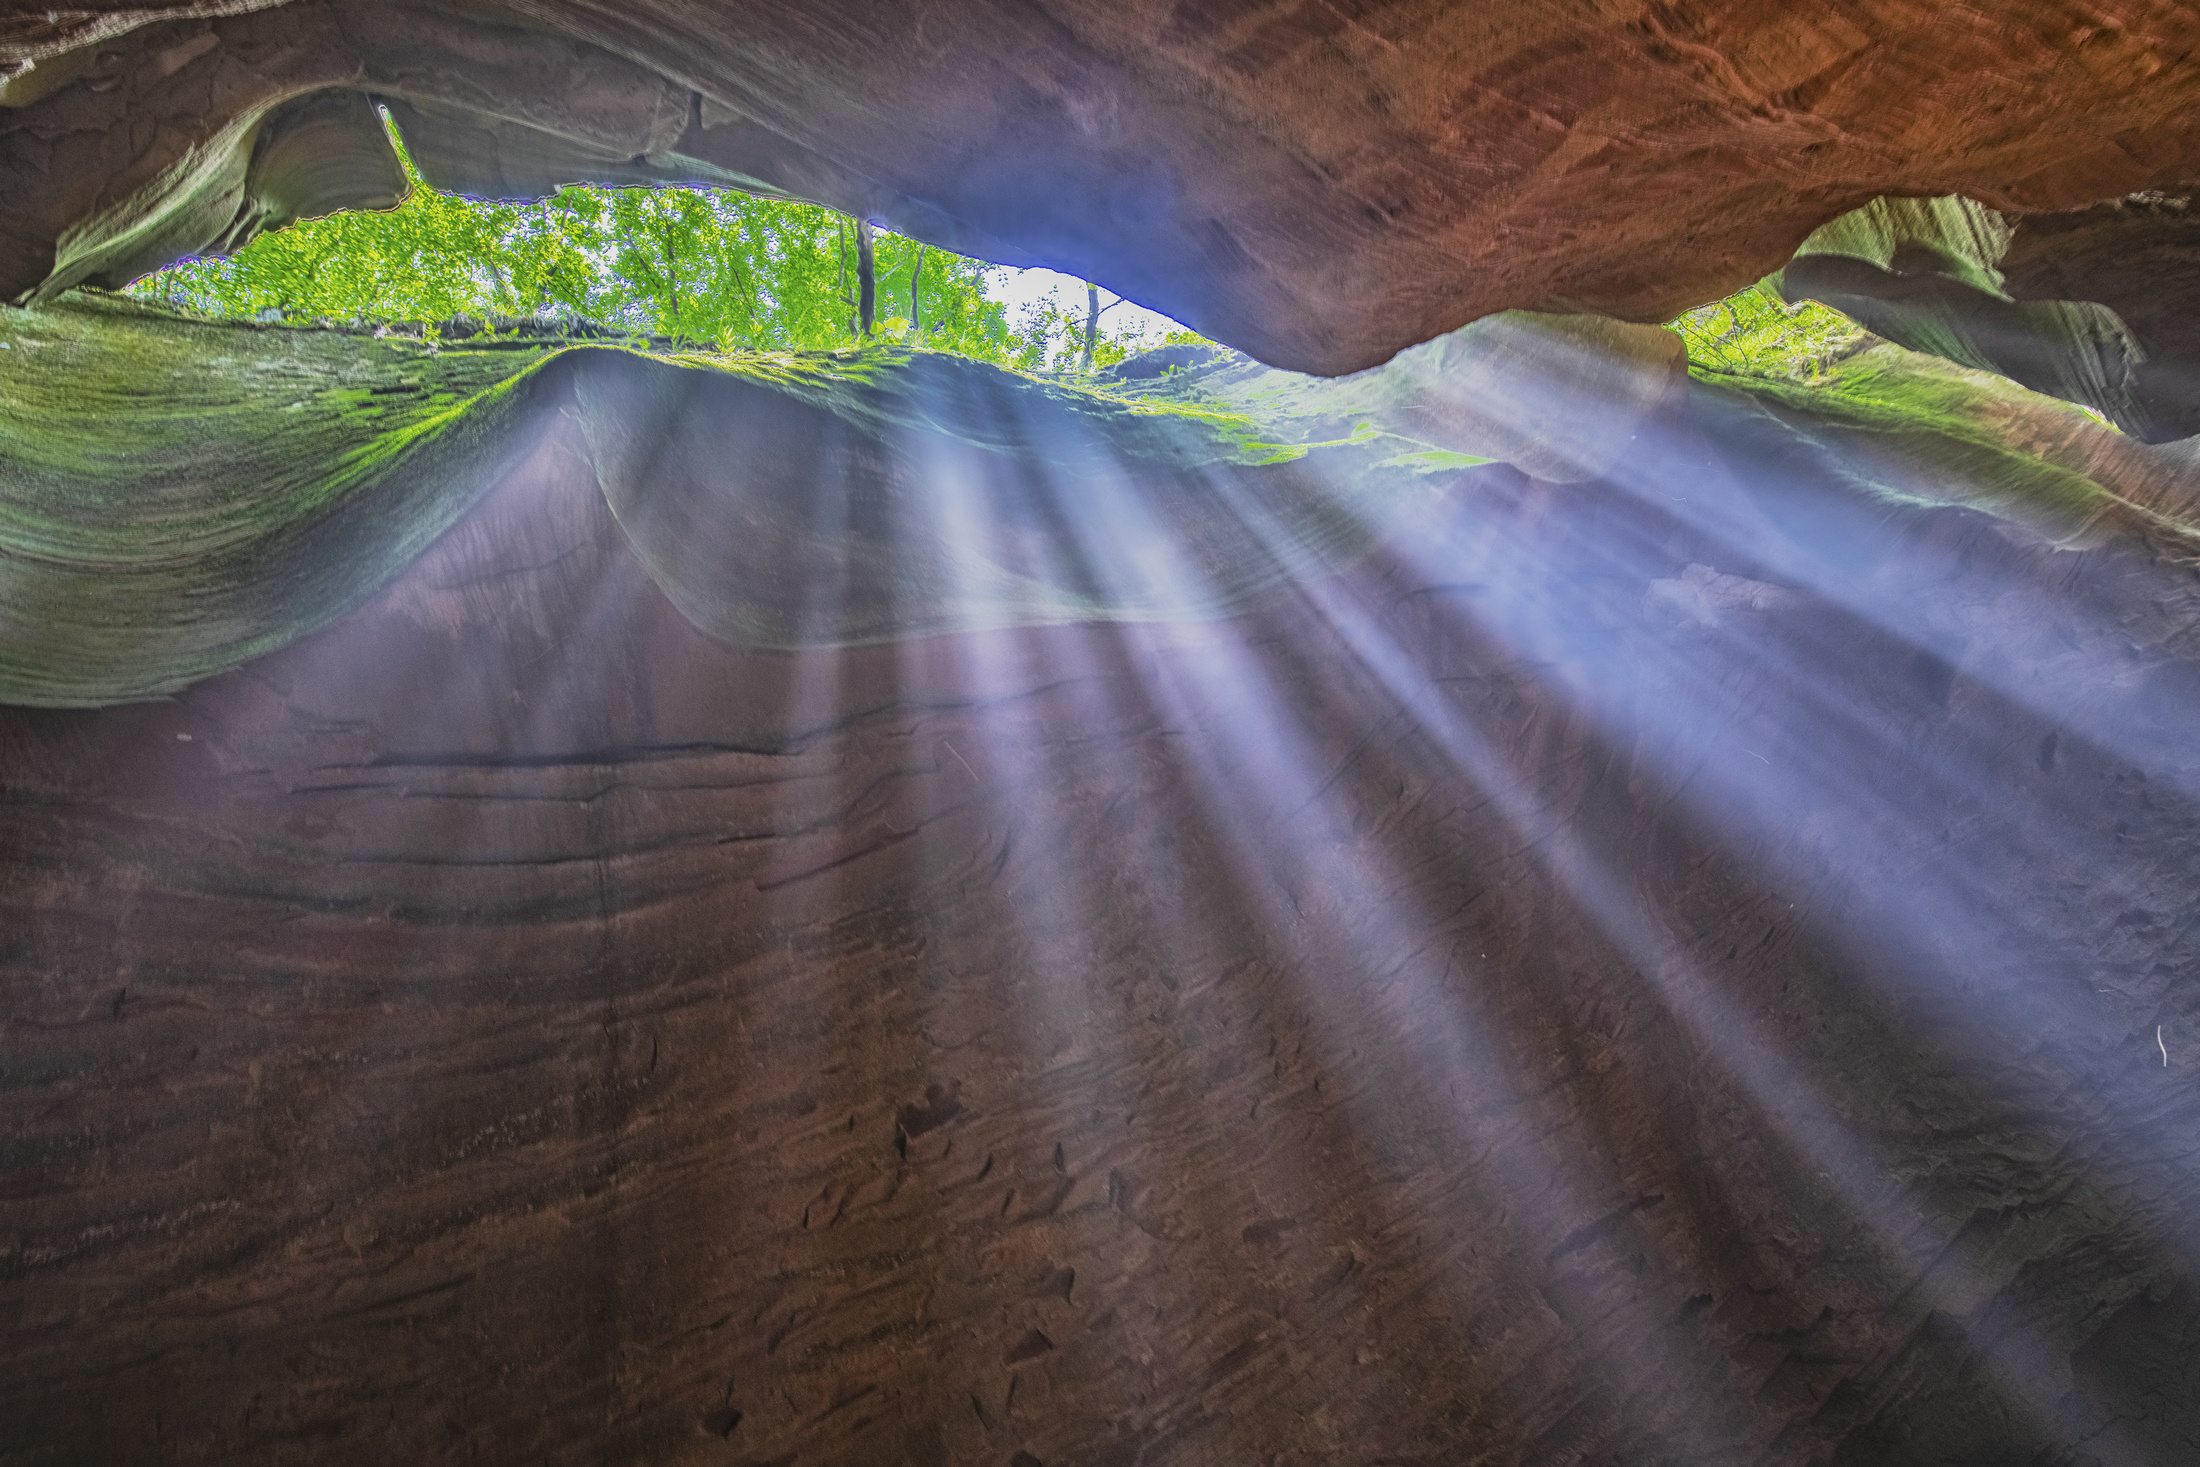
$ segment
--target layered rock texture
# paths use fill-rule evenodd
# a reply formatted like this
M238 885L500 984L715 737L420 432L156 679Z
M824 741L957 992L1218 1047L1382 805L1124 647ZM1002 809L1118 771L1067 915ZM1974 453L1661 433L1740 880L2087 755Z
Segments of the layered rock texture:
M2094 408L2134 436L2159 443L2200 434L2200 342L2192 325L2200 282L2200 222L2190 219L2190 195L2149 193L2064 213L2008 216L1963 198L1876 201L1815 231L1771 283L1789 301L1816 300L1833 306L1892 340L1963 365L2006 375L2034 389Z
M1319 387L1228 358L1186 363L1154 403L1267 406L1327 444L1265 467L1109 446L1117 488L1075 452L1126 406L1003 377L947 432L903 359L727 368L585 349L503 372L520 406L474 443L464 504L392 496L449 445L419 431L352 494L384 531L329 540L326 513L270 491L279 555L227 561L228 579L125 556L102 573L115 603L148 577L188 604L242 580L280 609L416 517L453 526L344 616L161 702L0 712L5 1462L43 1462L2178 1463L2200 1448L2195 938L2195 465L1995 379L1881 345L1814 383L1706 376L1642 397L1623 450L1568 486L1459 454L1391 468L1387 520L1198 617L1010 622L776 648L722 625L635 511L722 490L812 511L741 520L803 575L743 579L748 610L796 626L904 567L909 608L955 581L922 546L841 583L816 567L866 554L888 509L1047 545L1103 586L1197 533L1136 539L1124 515L1248 501L1228 473L1310 475L1340 507L1397 453L1350 424L1397 402L1396 376ZM202 418L222 381L308 434L330 333L195 327ZM355 342L344 391L490 371L462 347ZM158 313L88 301L29 313L23 341L165 329ZM699 393L669 424L638 502L601 429ZM969 473L978 418L1021 474L958 497ZM167 506L226 502L212 482L164 486ZM1216 586L1243 569L1221 555L1186 574ZM1454 348L1425 383L1472 380Z
M1428 0L371 4L188 3L1 12L0 387L0 1463L658 1463L1212 1467L1477 1464L2148 1467L2200 1460L2200 671L2200 464L2191 428L2185 251L2200 17L2181 4L1465 6ZM1086 273L1250 353L1185 351L1079 385L895 350L703 359L652 341L217 326L82 289L395 188L377 101L441 184L520 195L569 179L714 181L835 203L954 249ZM1658 320L1785 266L1781 288L1838 298L1887 337L1791 376L1684 370Z
M580 436L589 472L652 578L700 628L764 646L834 646L945 631L1084 621L1213 617L1353 560L1426 499L1430 477L1497 458L1564 482L1607 470L1684 377L1680 344L1671 333L1592 318L1495 316L1346 380L1308 379L1207 351L1208 368L1157 382L1134 373L1099 384L1048 384L954 356L884 347L838 353L717 355L603 344L600 334L346 331L216 324L124 299L86 297L0 316L0 348L10 369L0 413L0 702L54 706L106 704L164 694L286 644L350 609L421 552L560 420Z
M976 0L889 7L862 0L757 0L725 6L525 0L455 6L338 0L208 3L0 11L0 64L34 63L0 88L0 297L106 283L304 212L386 199L395 177L364 97L393 105L430 180L471 192L535 193L561 181L688 179L784 192L849 209L960 252L1085 274L1277 366L1328 373L1355 370L1491 312L1514 307L1660 321L1773 271L1813 228L1880 195L1965 195L2002 211L2070 210L2200 174L2199 15L2167 0L1950 6L1923 3L1453 4L1445 0Z

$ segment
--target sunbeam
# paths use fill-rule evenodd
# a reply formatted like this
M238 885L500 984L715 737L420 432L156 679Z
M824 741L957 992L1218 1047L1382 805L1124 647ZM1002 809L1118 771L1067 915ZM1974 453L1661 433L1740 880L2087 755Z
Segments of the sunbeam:
M2009 143L2044 116L1996 78L2034 51L2094 78L2190 71L2160 17L1976 53L2017 22L1968 16L1961 37L1822 16L1736 44L1714 18L1572 19L1516 48L1472 6L1320 6L1151 23L1138 8L969 20L962 0L845 23L841 2L503 16L296 0L214 17L46 18L60 51L18 56L0 18L0 173L36 194L0 226L0 940L0 1462L430 1461L1194 1467L2173 1467L2200 1454L2200 756L2200 440L2151 442L2200 419L2181 311L2130 284L2199 250L2161 108L2057 112L2109 152ZM1074 298L1009 318L1009 269L1062 269ZM1195 325L1102 330L1103 290ZM1989 124L1934 142L1955 82ZM1917 194L1988 176L2002 206Z

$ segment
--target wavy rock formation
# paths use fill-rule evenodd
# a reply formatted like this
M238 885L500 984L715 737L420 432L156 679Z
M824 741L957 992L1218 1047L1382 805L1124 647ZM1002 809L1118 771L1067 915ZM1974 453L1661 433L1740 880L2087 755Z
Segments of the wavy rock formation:
M2200 435L2200 222L2189 220L2190 196L2184 193L2140 195L2074 211L2020 216L2012 220L2010 244L2000 264L2010 292L2020 299L2088 301L2115 313L2138 349L2131 369L2132 393L2145 417L2136 430L2157 441Z
M1108 0L973 0L900 7L855 0L756 0L735 7L541 0L449 5L296 0L0 10L0 65L34 63L0 86L0 297L121 281L181 253L230 245L291 212L384 198L392 175L358 97L392 101L431 181L468 191L533 193L569 180L693 179L788 193L871 216L927 241L1006 263L1046 263L1092 278L1277 366L1332 374L1355 369L1507 307L1660 321L1763 277L1817 226L1878 196L1962 194L2004 211L2064 210L2190 181L2200 170L2200 78L2183 60L2200 47L2200 15L2170 0L2113 0L2083 10L2041 0L1982 9L1931 4L1567 6L1540 0L1468 7L1437 0Z
M2186 431L2183 190L2195 175L2200 15L2181 3L1461 5L1431 0L747 0L741 4L187 0L35 10L0 0L0 296L0 477L0 1464L512 1462L1247 1467L1734 1463L1787 1467L2173 1467L2200 1454L2200 458ZM522 195L569 178L714 181L824 201L971 254L1078 270L1251 353L1179 350L1074 386L903 352L700 358L645 341L300 330L194 321L84 289L395 188L377 100L441 184ZM1842 297L1891 336L1798 379L1685 371L1661 320L1787 263L1783 285ZM2111 413L2131 436L1987 368Z
M1816 300L1837 308L1885 338L1966 366L2003 374L2034 389L2094 408L2138 438L2164 443L2200 432L2200 224L2189 219L2186 195L2144 194L2075 211L2006 216L1963 198L1876 201L1815 231L1771 282L1789 301Z
M678 355L557 334L461 338L213 323L123 299L88 297L0 316L7 375L0 420L0 702L75 707L158 696L275 649L345 613L406 566L563 417L581 434L590 471L649 574L701 629L763 646L832 646L942 632L1065 622L1222 616L1351 561L1426 497L1428 479L1498 458L1561 482L1595 477L1682 381L1681 346L1670 332L1589 318L1496 316L1347 380L1304 379L1236 359L1136 390L1060 387L938 352Z
M1601 479L1557 487L1495 463L1452 473L1370 557L1230 619L1012 628L778 652L709 635L667 597L602 487L584 418L557 412L449 532L356 610L286 648L152 704L0 713L0 992L5 994L4 1461L1280 1462L2177 1462L2200 1449L2195 933L2193 465L2027 393L1880 347L1820 386L1707 379L1663 404Z
M2010 294L2001 268L2013 230L2009 219L1968 199L1950 197L1927 200L1880 199L1815 231L1771 282L1790 301L1814 300L1832 306L1881 336L1957 364L2006 376L2038 391L2092 407L2137 436L2156 442L2184 435L2157 426L2156 405L2143 398L2135 370L2147 355L2117 315L2100 303L2065 299L2021 300Z

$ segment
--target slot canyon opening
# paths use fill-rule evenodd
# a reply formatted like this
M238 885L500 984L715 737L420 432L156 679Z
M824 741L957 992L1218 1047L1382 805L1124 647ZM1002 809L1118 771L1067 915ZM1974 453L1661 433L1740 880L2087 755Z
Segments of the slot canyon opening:
M629 4L179 3L0 11L0 1419L0 1463L347 1461L1120 1464L2174 1464L2200 1455L2200 979L2200 343L2193 340L2200 24L2179 8L1750 7L1243 3Z
M704 352L832 350L889 343L952 353L1023 371L1093 373L1150 349L1213 344L1125 298L1047 270L988 265L816 205L719 186L570 183L538 197L483 198L437 189L419 171L388 102L345 93L289 108L319 121L377 119L388 147L371 155L375 178L354 188L375 211L339 210L316 219L290 220L251 210L252 237L235 226L196 255L127 280L111 272L125 294L210 318L402 331L451 338L506 335L641 338L664 348Z

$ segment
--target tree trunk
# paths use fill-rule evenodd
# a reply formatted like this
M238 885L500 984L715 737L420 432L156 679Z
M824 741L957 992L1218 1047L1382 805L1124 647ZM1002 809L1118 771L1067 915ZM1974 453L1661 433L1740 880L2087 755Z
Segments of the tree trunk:
M482 261L491 277L495 288L497 302L507 317L516 316L519 311L519 299L504 271L497 264L494 258L485 256Z
M1088 314L1080 370L1087 375L1092 371L1100 306L1097 285L1087 281L1088 297Z
M853 303L847 292L847 268L846 233L844 221L836 221L836 258L838 269L836 280L836 295L843 305L851 308L851 315L844 320L853 335L856 330L856 321L853 312Z
M875 322L876 286L875 252L872 226L867 220L857 219L859 295L859 334L866 339L872 334Z
M922 325L919 302L919 288L926 247L920 243L913 268L910 290L910 310L909 317L912 341L920 334Z
M678 341L683 335L680 325L681 301L678 280L678 257L671 239L661 222L652 231L663 253L665 265L665 278L668 306L660 322L664 334Z

